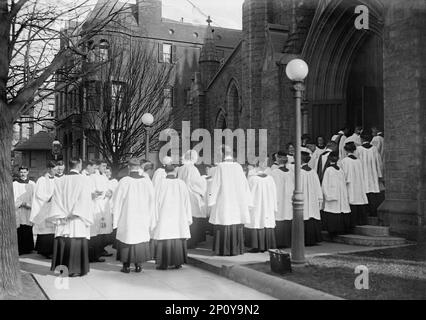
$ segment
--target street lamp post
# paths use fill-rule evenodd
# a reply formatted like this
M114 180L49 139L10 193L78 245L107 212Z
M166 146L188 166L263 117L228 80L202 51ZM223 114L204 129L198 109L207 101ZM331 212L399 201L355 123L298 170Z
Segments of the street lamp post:
M154 119L153 115L149 113L145 113L142 117L142 123L144 124L145 128L146 136L146 140L145 157L148 162L149 154L150 134L150 129L154 121Z
M296 141L295 146L295 187L293 197L293 211L292 234L292 244L291 255L292 263L297 264L303 264L306 262L305 257L304 232L304 216L303 212L304 200L303 192L301 182L301 141L302 121L301 110L302 94L304 90L304 80L308 73L308 66L302 59L294 59L289 62L286 68L286 72L287 76L293 83L294 97L296 101L295 107L296 123L296 128L295 137Z

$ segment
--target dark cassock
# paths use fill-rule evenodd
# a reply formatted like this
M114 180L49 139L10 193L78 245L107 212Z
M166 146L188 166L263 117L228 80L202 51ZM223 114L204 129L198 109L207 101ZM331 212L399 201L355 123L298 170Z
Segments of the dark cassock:
M59 179L55 180L54 192L52 200L52 208L47 219L55 225L55 234L52 263L51 270L54 271L56 267L62 265L67 267L69 276L73 277L86 275L89 271L89 251L88 242L90 238L90 227L93 223L93 211L92 190L88 181L88 177L81 175L77 170L72 169L69 174Z
M52 258L53 252L53 247L55 235L55 225L50 221L48 219L52 206L52 201L54 190L56 177L48 173L38 179L36 183L32 203L31 215L30 220L33 224L33 233L37 235L36 245L35 248L37 253L47 258Z
M301 182L304 198L304 222L305 244L307 246L312 246L322 241L321 228L321 217L320 210L323 200L323 196L320 182L317 173L309 167L308 163L310 159L309 153L305 152L302 152Z
M277 195L277 212L275 216L276 224L275 232L277 248L286 248L291 246L293 211L292 199L294 191L294 172L286 168L284 163L271 171L271 175L275 183Z
M338 152L333 153L329 156L332 157L335 153L335 158L331 161L325 171L322 186L324 201L324 213L322 222L325 226L325 230L333 237L339 234L343 234L348 233L351 229L350 209L346 184L345 173L341 168L337 166Z
M140 175L138 170L130 172L129 176L125 177L120 180L113 196L113 223L114 229L117 229L116 237L117 241L117 259L123 263L122 273L130 273L130 265L134 263L136 272L142 272L142 263L152 259L150 247L150 235L152 220L155 214L154 197L154 190L153 185L150 179ZM138 161L128 163L137 166Z
M33 195L35 186L34 182L28 179L24 180L21 178L13 182L13 189L15 206L16 220L18 240L18 247L19 255L31 253L34 249L33 227L30 221L32 202Z
M244 224L250 223L250 216L249 209L252 205L252 201L251 194L247 179L240 164L234 162L232 156L226 156L225 161L218 164L213 175L212 183L208 201L209 207L211 207L211 215L209 221L214 227L213 251L218 255L225 256L232 256L239 255L244 253Z
M276 248L275 229L275 217L277 210L277 193L274 179L269 175L265 174L265 168L259 168L257 174L248 178L248 181L251 193L253 206L250 209L250 222L245 224L245 234L246 246L252 249L248 252L262 252Z
M367 141L364 141L362 145L359 148L358 146L355 154L360 160L362 164L364 177L365 191L367 195L368 201L368 207L369 215L375 217L377 216L377 208L379 207L381 199L381 191L379 181L383 176L382 173L382 160L378 151L377 148L372 145Z
M183 264L187 263L187 239L191 238L190 229L190 225L192 224L193 218L191 211L192 206L191 204L190 193L184 181L176 178L172 168L169 168L167 177L155 186L155 203L156 209L155 216L152 222L152 236L156 244L155 257L157 269L164 270L169 267L180 268Z
M345 174L346 182L348 193L349 202L351 213L351 226L354 227L357 225L368 225L368 209L367 211L368 201L365 187L362 163L353 153L356 148L353 143L353 149L346 149L348 153L348 156L342 160L342 168Z
M207 187L206 180L202 178L199 171L195 165L198 159L198 155L194 150L190 150L185 155L183 166L179 168L177 176L180 179L185 183L189 191L192 216L192 223L190 229L191 237L188 241L188 248L195 248L198 243L206 241L207 221L206 211L204 209L205 195Z

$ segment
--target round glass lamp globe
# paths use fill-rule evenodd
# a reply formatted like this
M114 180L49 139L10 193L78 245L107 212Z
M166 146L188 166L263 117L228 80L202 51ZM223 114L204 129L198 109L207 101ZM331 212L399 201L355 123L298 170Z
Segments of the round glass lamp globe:
M309 69L307 63L301 59L292 59L288 64L286 68L286 74L289 79L293 81L303 81L306 77L308 75Z
M151 126L153 124L154 120L154 118L152 114L148 113L147 113L142 116L142 120L143 124L147 126Z

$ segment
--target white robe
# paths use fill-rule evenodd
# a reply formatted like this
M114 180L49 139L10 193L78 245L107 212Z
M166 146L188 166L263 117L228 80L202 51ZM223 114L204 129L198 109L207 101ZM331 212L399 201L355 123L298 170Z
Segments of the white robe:
M354 159L347 157L342 160L342 167L345 174L349 200L349 205L363 205L368 204L368 200L366 195L364 179L362 164L359 159Z
M204 197L205 201L204 202L203 211L203 215L208 218L210 217L210 213L211 209L208 205L208 201L207 201L209 193L210 193L212 182L212 177L210 176L203 175L202 177L206 182L206 191Z
M47 221L48 216L51 210L52 204L52 199L54 191L55 181L57 178L52 179L47 176L41 176L37 181L35 186L32 204L30 220L34 225L33 228L33 233L38 235L53 234L55 233L55 226L51 221Z
M344 135L343 135L340 140L339 145L339 159L342 160L345 158L347 153L346 152L344 149L344 147L346 143L347 137Z
M317 159L315 163L315 167L313 168L316 173L318 172L319 161L321 157L322 164L322 168L320 169L324 170L328 157L331 152L331 149L327 148L324 150L318 149L322 151L318 153Z
M276 186L277 196L277 213L275 217L276 221L293 220L293 212L292 199L294 191L294 174L292 171L284 172L278 168L272 170L271 175L273 178Z
M363 169L365 188L366 193L380 193L379 178L382 178L382 161L379 153L376 147L366 148L362 146L357 148L356 152L356 156L361 160Z
M320 183L318 176L316 172L312 170L308 171L301 169L301 181L304 198L304 220L308 220L312 218L317 220L321 220L320 213L320 209L322 205L323 197L322 191Z
M221 162L217 167L214 174L211 188L208 200L208 204L211 209L211 214L209 222L215 225L225 225L223 226L250 223L250 216L249 209L252 205L252 199L249 185L242 168L240 164L233 162Z
M154 173L152 181L154 186L154 187L158 185L160 181L166 178L167 174L164 168L158 168Z
M112 222L111 203L110 198L105 197L108 191L112 191L110 188L111 185L108 178L104 175L101 175L98 171L94 174L89 176L89 177L93 182L95 190L102 192L98 197L94 199L94 217L95 223L91 227L91 236L95 236L101 234L109 234L113 232L112 226Z
M156 240L179 239L187 239L191 238L190 229L189 227L192 223L190 196L187 186L181 179L170 179L164 178L155 188L155 205L156 209L154 218L152 222L152 238Z
M253 201L253 207L250 208L250 222L245 224L246 228L254 229L275 228L275 215L277 211L277 202L276 189L274 179L270 176L262 177L258 175L250 177L248 180Z
M354 142L357 147L360 146L361 146L362 143L360 135L359 135L355 133L354 134L347 138L345 142L345 144L350 142Z
M35 185L36 184L32 181L30 179L28 183L21 183L17 181L13 181L13 190L15 206L16 222L17 229L21 225L26 225L30 226L32 225L30 221L31 210L20 206L24 203L30 206L32 205L32 201Z
M198 169L191 163L185 163L180 169L178 173L178 178L182 180L186 185L189 191L190 196L191 208L192 216L198 218L206 218L204 207L204 196L206 192L207 187L206 182L201 176Z
M383 161L384 157L384 138L381 136L376 136L372 138L371 144L376 147Z
M348 194L346 184L345 174L342 169L337 170L331 166L325 170L324 177L322 185L323 194L324 198L324 211L329 213L333 213L337 214L342 213L350 213L350 210L348 198Z
M152 222L155 213L154 196L154 189L151 180L144 178L139 178L124 177L120 181L116 190L113 196L113 220L114 229L117 228L117 240L129 245L149 242Z
M52 200L52 207L47 219L55 224L55 237L80 238L90 239L90 227L93 223L93 204L90 185L88 182L88 177L78 174L73 175L68 175L55 180L54 192Z

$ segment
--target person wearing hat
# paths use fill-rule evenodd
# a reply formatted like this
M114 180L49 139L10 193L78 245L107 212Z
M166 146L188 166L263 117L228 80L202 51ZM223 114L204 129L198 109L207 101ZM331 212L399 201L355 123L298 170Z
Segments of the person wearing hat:
M349 232L351 228L350 220L350 214L351 212L348 199L348 193L346 183L345 173L337 164L338 158L338 151L334 151L329 154L329 163L324 173L324 177L322 185L322 189L324 198L324 205L322 221L325 230L329 233L332 238L337 235Z
M139 174L141 168L139 159L133 158L128 161L129 175L121 179L113 195L113 227L117 229L116 238L118 242L117 257L123 264L122 273L130 273L130 267L132 263L135 265L135 272L142 272L142 263L151 260L150 243L150 237L151 227L155 212L154 197L154 189L151 180Z
M187 262L187 239L191 238L190 227L193 220L191 209L192 208L189 189L183 180L176 178L176 169L174 165L170 164L165 166L166 177L155 187L155 204L156 210L154 218L152 221L152 238L155 242L155 258L158 270L166 270L169 266L178 269Z
M301 151L301 158L302 168L301 173L301 182L304 198L304 223L305 245L308 246L312 246L322 241L321 228L322 230L320 209L322 205L323 195L320 182L317 174L314 170L310 168L308 164L310 160L310 154L305 151Z
M165 156L162 160L162 162L163 166L158 168L154 173L152 180L154 187L158 185L160 181L162 181L167 175L165 171L165 166L172 164L172 158L168 156Z
M206 180L202 178L199 171L195 166L195 164L198 160L198 153L194 150L188 150L184 156L184 164L177 172L177 177L183 181L184 181L189 190L192 216L191 233L191 238L188 242L188 248L194 248L198 243L206 241L206 235L207 219L206 212L204 209L205 196L207 188Z
M280 151L277 155L278 163L278 167L271 171L271 175L275 183L277 194L277 212L275 216L276 223L275 232L276 244L278 248L282 248L291 247L291 235L293 215L292 199L294 191L294 172L290 171L286 166L288 161L287 156L285 152Z

